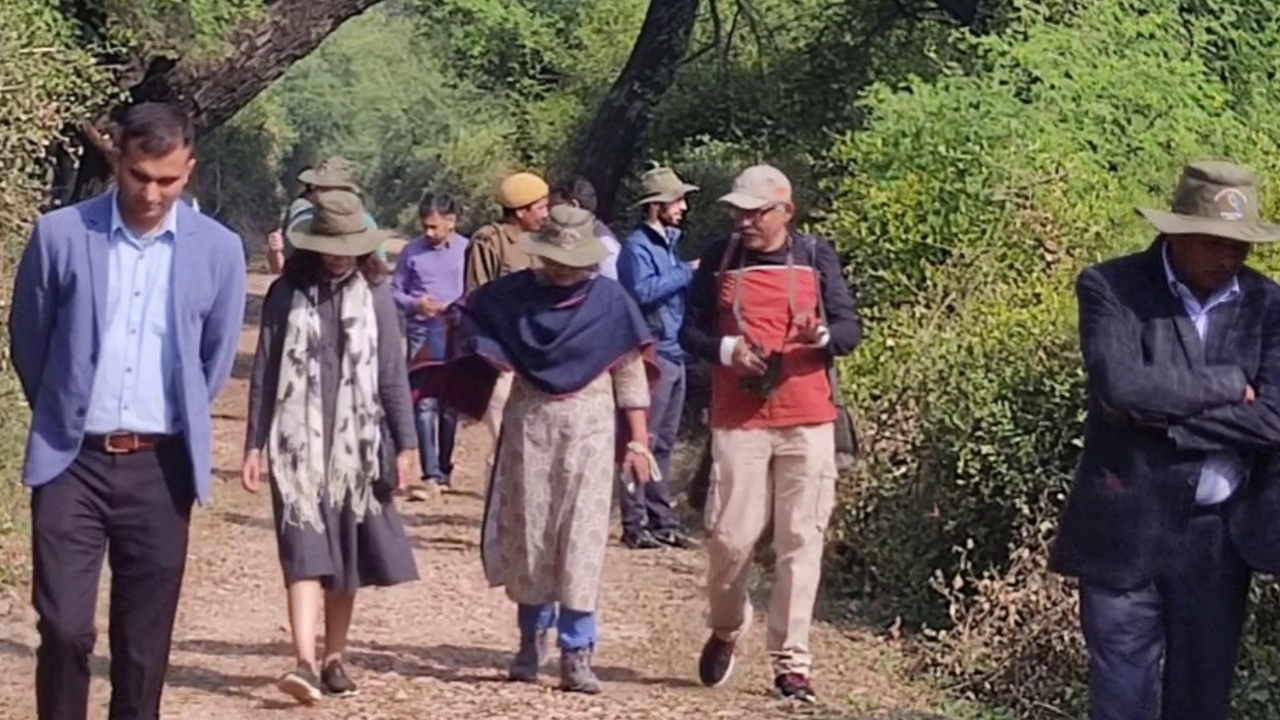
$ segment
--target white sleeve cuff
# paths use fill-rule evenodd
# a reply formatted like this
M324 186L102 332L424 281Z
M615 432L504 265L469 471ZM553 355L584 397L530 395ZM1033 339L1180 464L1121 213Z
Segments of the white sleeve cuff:
M732 365L732 359L734 350L737 344L741 340L741 336L726 336L721 339L719 351L719 359L721 364L727 366Z
M829 330L824 324L819 331L819 340L812 346L820 349L825 348L829 345L831 337Z

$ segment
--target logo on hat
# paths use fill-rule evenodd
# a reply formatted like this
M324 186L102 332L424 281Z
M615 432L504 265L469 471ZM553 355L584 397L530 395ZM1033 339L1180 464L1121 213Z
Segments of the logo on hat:
M1229 187L1221 190L1214 195L1213 199L1217 206L1219 215L1223 220L1238 221L1244 217L1244 208L1247 203L1247 198L1238 188Z

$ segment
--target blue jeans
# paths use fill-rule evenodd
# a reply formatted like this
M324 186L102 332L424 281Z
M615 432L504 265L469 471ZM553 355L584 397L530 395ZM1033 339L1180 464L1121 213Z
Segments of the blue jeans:
M543 605L518 605L518 623L522 636L536 635L556 627L558 636L557 643L562 650L574 651L595 647L597 639L597 629L594 613L583 612L565 609L558 609L554 602Z
M620 496L622 522L624 533L635 534L645 529L652 531L674 530L680 528L680 521L673 507L670 489L670 469L672 452L676 445L686 393L686 369L683 363L659 356L655 359L660 374L653 387L648 423L652 451L663 479L636 488L634 494L622 489Z
M424 479L447 485L452 472L452 459L457 423L456 413L448 409L442 409L435 398L421 398L415 408L415 421L419 445L420 461ZM443 326L409 326L408 331L408 353L411 360L425 345L429 346L434 357L444 357L445 330Z

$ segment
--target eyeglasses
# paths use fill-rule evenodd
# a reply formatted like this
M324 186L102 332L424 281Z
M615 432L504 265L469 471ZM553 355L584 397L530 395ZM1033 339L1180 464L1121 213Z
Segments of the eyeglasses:
M735 207L730 207L730 216L735 223L749 222L753 224L758 224L765 216L782 205L775 203L752 210L748 210Z

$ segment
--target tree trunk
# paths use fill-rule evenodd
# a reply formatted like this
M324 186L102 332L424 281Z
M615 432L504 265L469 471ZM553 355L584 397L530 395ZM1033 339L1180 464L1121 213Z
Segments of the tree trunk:
M627 62L597 110L576 155L575 172L589 179L596 188L599 203L597 213L604 222L612 222L614 205L622 179L631 165L640 136L646 128L659 101L674 81L676 70L688 51L698 12L699 0L651 0L644 22Z
M126 104L153 101L177 101L188 108L200 137L227 121L284 73L293 63L306 56L345 21L365 11L380 0L272 0L261 18L247 22L230 38L227 51L215 60L197 63L161 57L150 60L140 80L128 84L128 103L110 103L92 123L68 129L81 150L78 164L67 148L55 148L56 170L50 199L56 204L73 203L101 192L108 182L110 166L107 160L108 145L100 135Z

